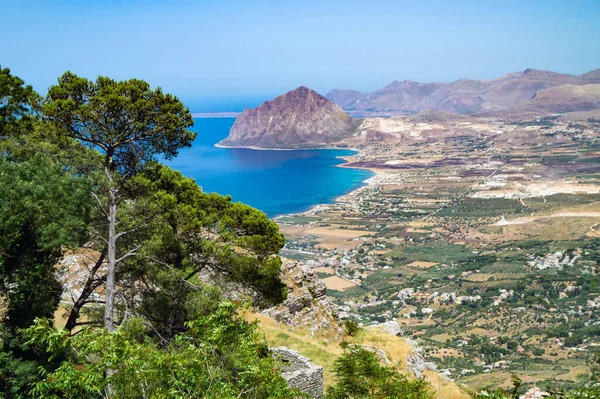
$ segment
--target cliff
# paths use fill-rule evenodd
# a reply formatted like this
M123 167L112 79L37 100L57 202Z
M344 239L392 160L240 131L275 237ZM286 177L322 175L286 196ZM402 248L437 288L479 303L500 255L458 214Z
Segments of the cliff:
M228 137L217 145L236 147L282 148L315 147L323 146L341 139L351 134L359 123L350 117L336 104L307 87L302 86L263 104L254 109L246 109L237 117Z

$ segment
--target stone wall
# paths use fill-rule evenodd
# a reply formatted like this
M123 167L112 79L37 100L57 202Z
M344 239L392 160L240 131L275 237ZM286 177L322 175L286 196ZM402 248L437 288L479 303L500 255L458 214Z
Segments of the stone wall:
M284 347L270 349L274 356L281 361L281 367L282 375L290 387L294 387L308 394L313 398L322 398L324 390L323 368L314 364L307 358L294 351Z

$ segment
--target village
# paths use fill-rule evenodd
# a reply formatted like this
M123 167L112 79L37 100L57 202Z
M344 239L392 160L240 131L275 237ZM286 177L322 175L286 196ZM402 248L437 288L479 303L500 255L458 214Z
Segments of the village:
M449 121L414 122L409 128L417 134L403 145L378 141L358 145L359 153L346 159L345 167L362 167L376 172L366 185L338 199L335 203L316 206L302 214L281 216L277 220L288 241L281 255L311 266L328 287L327 295L335 301L341 317L356 320L366 326L395 321L401 326L403 336L419 341L427 356L446 376L475 386L489 382L485 375L502 376L510 372L575 380L589 372L588 360L600 342L600 323L593 310L600 308L600 290L596 289L599 253L600 187L597 140L600 123L545 120L523 123ZM431 130L439 134L433 141ZM552 369L543 365L552 361ZM575 324L582 332L572 329Z

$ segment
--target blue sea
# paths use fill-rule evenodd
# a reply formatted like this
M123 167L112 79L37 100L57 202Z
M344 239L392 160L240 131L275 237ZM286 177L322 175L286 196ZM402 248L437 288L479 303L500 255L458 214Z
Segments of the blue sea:
M321 150L258 150L214 147L215 144L226 137L235 120L234 118L197 118L193 129L197 131L198 135L192 147L181 150L178 157L166 163L186 176L195 179L205 192L215 192L225 195L231 195L234 201L240 201L262 210L270 217L305 211L315 204L333 203L335 199L363 185L365 180L374 175L369 171L337 167L343 160L337 157L353 154L350 150L325 149Z

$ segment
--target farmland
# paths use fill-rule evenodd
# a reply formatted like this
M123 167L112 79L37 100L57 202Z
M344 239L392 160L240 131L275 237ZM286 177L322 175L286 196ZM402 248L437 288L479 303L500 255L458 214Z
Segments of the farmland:
M348 158L348 167L367 167L376 173L370 184L340 198L336 204L320 206L306 213L278 220L288 240L285 250L316 269L326 281L353 281L354 287L327 285L330 298L336 303L342 317L354 319L367 326L393 320L399 322L406 337L416 340L425 350L426 357L450 377L474 389L505 382L507 374L518 373L528 383L544 387L552 385L555 378L566 384L576 385L591 378L596 347L600 346L600 320L596 313L600 306L598 263L600 257L600 168L599 121L593 120L575 124L555 118L521 123L490 120L465 128L453 121L435 121L445 136L438 140L387 144L380 142L354 144L361 152Z

